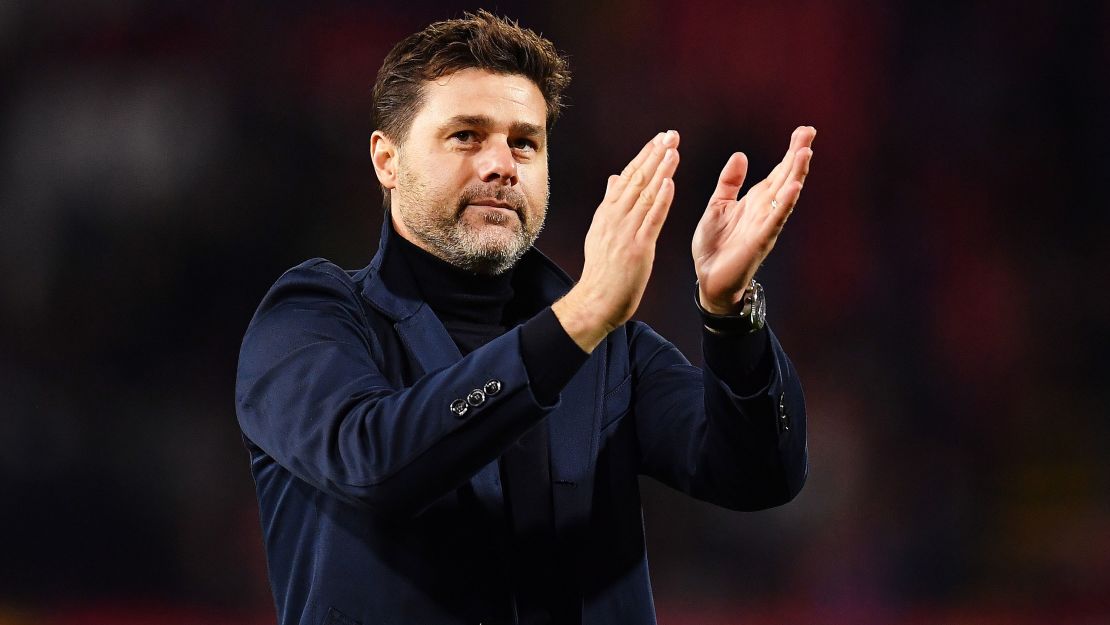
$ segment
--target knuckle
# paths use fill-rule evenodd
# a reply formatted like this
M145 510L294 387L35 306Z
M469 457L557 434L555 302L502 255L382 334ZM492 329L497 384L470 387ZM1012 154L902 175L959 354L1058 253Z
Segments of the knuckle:
M646 177L642 170L637 169L637 170L631 173L630 180L631 184L635 186L643 186L646 182Z
M640 201L644 204L649 205L653 204L656 196L655 192L653 190L645 188L645 189L641 191L639 197Z

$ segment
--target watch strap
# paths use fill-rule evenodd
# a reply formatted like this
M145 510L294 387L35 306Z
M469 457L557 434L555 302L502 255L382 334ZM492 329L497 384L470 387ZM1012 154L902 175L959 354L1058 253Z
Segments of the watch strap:
M700 283L695 281L694 298L695 304L701 316L703 325L708 332L719 335L749 334L760 330L764 325L765 306L762 297L762 288L753 278L749 286L744 292L741 300L742 304L741 311L734 315L720 315L712 313L703 308L700 302Z

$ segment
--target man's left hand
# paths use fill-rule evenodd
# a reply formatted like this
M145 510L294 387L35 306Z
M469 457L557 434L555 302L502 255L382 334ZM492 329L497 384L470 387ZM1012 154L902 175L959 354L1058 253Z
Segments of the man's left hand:
M698 225L692 241L692 251L699 288L700 304L710 313L725 315L737 313L742 296L760 265L773 248L782 229L798 200L813 154L812 143L817 130L811 126L799 126L792 135L789 149L767 178L756 184L742 197L737 199L747 173L747 157L742 153L733 154L721 172L718 184Z

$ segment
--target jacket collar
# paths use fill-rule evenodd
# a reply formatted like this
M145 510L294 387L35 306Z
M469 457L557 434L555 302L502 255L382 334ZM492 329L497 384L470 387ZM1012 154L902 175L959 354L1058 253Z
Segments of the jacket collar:
M370 264L352 277L362 285L362 293L371 306L391 318L394 328L418 369L425 373L441 369L458 361L462 356L445 328L421 297L413 275L397 243L398 235L393 228L390 213L386 211L378 250ZM563 486L553 492L556 531L563 534L580 525L588 515L592 491L586 476L593 471L593 454L597 447L598 391L593 382L604 368L604 359L593 358L576 376L576 392L567 393L562 406L577 418L563 419L551 426L550 454L553 477L583 484L583 488L569 489ZM573 281L553 262L533 247L529 249L515 267L513 283L515 301L519 312L531 316L563 295L573 286ZM470 479L477 498L489 506L491 513L501 514L503 498L498 460L485 466ZM589 445L578 444L583 441L590 441Z

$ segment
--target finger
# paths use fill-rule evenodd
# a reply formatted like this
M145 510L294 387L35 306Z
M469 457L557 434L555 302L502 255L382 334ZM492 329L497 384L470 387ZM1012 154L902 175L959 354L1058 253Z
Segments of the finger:
M657 194L652 205L646 214L643 223L637 233L638 237L655 242L667 217L674 195L674 186L673 179L665 176L662 180Z
M771 182L772 192L776 192L788 178L788 174L792 171L797 150L810 147L817 131L811 126L798 126L791 135L789 147L783 158L774 168L768 178Z
M663 137L663 133L657 133L640 151L621 172L621 177L626 177L632 171L636 170L659 143Z
M632 171L624 182L623 187L620 191L620 195L616 198L615 203L626 211L630 210L635 206L639 196L652 181L666 154L672 148L665 148L661 145L656 145L636 170Z
M810 163L814 152L810 147L802 147L796 153L789 180L798 182L800 184L804 185L805 179L809 172Z
M814 151L808 147L802 147L795 152L794 158L790 166L790 171L789 175L784 177L783 184L778 187L773 189L772 195L780 205L784 202L779 196L784 186L791 182L796 182L799 186L799 190L804 183L805 177L808 175L810 162Z
M621 176L615 175L610 175L607 180L606 189L604 197L605 200L611 200L612 198L614 186Z
M653 139L649 141L621 172L617 180L612 181L608 188L608 192L613 194L614 199L618 197L631 176L642 164L650 154L658 145L662 138L664 133L657 133Z
M787 155L800 149L811 146L816 134L816 129L811 126L799 126L792 133Z
M621 171L621 178L628 178L635 171L641 167L656 147L661 146L665 149L667 147L678 147L679 139L678 133L672 129L664 133L657 133L653 139L646 144L632 161Z
M680 134L675 130L669 130L664 134L662 145L665 147L678 148L680 144Z
M765 221L773 222L780 230L784 225L797 204L804 184L809 173L809 164L814 156L814 149L807 146L799 149L794 153L794 161L790 163L790 174L788 180L770 197L775 199L774 205L765 206ZM809 142L813 142L813 137L810 133Z
M802 127L799 127L792 133L788 149L779 163L777 163L768 177L769 185L773 193L777 192L786 178L787 173L790 171L797 149L800 145L802 138Z
M633 160L622 172L621 176L626 177L637 169L643 167L655 149L665 150L670 147L677 148L679 144L680 138L676 130L669 130L662 133L658 133Z
M802 184L794 179L784 184L775 198L776 208L769 209L766 219L766 223L772 224L777 230L781 230L784 225L793 212L801 193L802 188Z
M736 201L746 176L748 164L747 158L743 153L737 152L731 156L722 170L716 187L709 202L728 201Z
M641 226L642 220L654 205L661 187L665 179L673 177L679 162L679 155L677 149L667 148L651 180L640 193L633 207L631 212L640 214L641 223L634 224L637 229Z
M785 179L784 174L788 171L795 152L799 144L802 127L798 127L793 132L790 138L787 150L784 155L771 171L767 178L772 188L776 190Z

